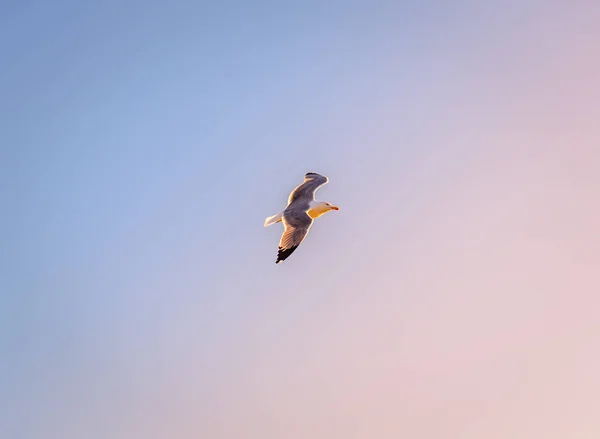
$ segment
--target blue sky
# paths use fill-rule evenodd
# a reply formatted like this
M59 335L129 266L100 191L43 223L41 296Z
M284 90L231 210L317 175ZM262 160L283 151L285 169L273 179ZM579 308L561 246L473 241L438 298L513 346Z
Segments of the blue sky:
M302 2L150 2L10 2L0 16L2 185L4 203L0 316L0 436L13 438L250 437L438 437L435 425L444 426L448 437L566 437L579 428L582 439L598 433L589 410L592 393L572 393L579 383L588 383L589 392L600 385L591 367L599 357L587 348L597 341L592 264L596 260L592 200L599 175L593 83L598 66L593 60L593 10L536 2ZM305 244L283 265L274 266L280 228L262 229L263 219L283 209L289 192L309 170L331 178L318 196L342 208L318 220ZM516 400L540 408L540 390L549 386L580 409L576 414L557 401L522 418ZM518 374L529 360L547 372L531 381ZM543 420L563 417L563 430ZM573 362L556 365L556 358L574 358ZM489 408L473 417L474 406Z

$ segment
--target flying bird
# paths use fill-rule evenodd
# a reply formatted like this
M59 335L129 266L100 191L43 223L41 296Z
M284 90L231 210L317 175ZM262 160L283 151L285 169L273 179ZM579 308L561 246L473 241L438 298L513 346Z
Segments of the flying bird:
M293 190L289 197L287 206L284 211L270 217L266 218L264 225L266 227L279 222L283 223L284 231L279 244L276 265L289 257L297 248L306 237L313 223L314 218L317 218L332 210L339 210L339 207L333 205L327 202L319 201L315 201L315 193L319 188L328 183L328 178L316 173L310 172L305 175L304 180L298 187Z

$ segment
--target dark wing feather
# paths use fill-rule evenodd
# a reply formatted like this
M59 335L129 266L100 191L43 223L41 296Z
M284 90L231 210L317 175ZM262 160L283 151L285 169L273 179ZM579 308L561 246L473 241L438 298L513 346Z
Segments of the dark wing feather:
M288 206L294 202L298 200L306 200L308 203L310 200L314 200L315 192L322 186L328 183L328 178L319 174L313 173L306 173L303 183L293 190L289 197L288 202Z
M291 210L289 211L285 211L282 220L284 227L284 231L279 244L278 253L276 264L288 258L297 248L307 235L313 222L312 218L303 210Z

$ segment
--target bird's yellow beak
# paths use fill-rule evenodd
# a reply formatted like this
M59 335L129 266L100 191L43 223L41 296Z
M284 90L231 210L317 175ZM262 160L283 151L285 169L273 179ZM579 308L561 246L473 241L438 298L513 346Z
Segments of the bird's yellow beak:
M338 211L339 209L339 207L337 206L332 206L331 209L334 210Z

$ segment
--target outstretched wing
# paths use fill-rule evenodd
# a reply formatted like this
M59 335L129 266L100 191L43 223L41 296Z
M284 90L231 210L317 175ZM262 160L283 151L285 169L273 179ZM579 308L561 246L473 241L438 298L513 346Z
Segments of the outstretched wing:
M279 244L278 253L276 264L288 258L297 248L307 235L313 222L312 218L303 210L293 210L284 212L282 221L284 226L284 231Z
M293 190L289 197L288 202L288 206L297 201L305 201L307 203L313 200L315 196L315 192L322 186L328 183L328 178L319 174L310 172L305 175L303 183Z

